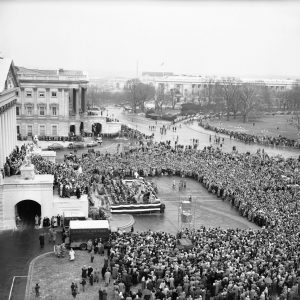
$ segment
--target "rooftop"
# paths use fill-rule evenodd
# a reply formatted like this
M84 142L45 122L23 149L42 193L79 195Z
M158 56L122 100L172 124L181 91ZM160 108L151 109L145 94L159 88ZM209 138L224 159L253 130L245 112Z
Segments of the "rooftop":
M36 69L31 69L19 66L16 67L18 77L21 81L24 80L37 80L64 81L81 81L88 82L89 80L87 75L84 71L78 70L66 70L61 68L56 70Z

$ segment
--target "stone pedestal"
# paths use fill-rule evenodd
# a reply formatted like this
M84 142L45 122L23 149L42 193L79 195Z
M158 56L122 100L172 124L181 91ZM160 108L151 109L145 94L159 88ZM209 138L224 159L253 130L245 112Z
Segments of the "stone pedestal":
M34 179L35 175L34 169L34 165L32 164L31 164L27 166L23 166L20 168L21 174L21 178L24 179L28 180L29 179Z

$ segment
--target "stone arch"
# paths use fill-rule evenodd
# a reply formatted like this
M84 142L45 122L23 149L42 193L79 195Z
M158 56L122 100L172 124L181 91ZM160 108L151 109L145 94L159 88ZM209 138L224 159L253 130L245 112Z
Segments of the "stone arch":
M42 207L41 203L38 201L30 199L19 200L15 205L15 212L16 222L22 221L23 226L24 225L34 225L35 223L35 218L36 214L39 218L41 217Z

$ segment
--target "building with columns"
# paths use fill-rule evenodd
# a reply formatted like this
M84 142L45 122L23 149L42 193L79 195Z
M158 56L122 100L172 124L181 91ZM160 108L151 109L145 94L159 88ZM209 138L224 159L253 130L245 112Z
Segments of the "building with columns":
M20 91L18 100L16 104L17 126L17 133L21 136L38 136L67 137L69 133L79 134L83 128L84 124L81 120L86 112L86 100L85 96L88 83L88 76L82 71L58 69L60 70L50 70L30 69L22 67L16 67L18 79L20 84Z
M15 147L17 141L16 120L16 104L18 96L19 89L19 85L17 77L15 71L13 62L11 59L5 58L0 57L0 169L2 169L6 159Z

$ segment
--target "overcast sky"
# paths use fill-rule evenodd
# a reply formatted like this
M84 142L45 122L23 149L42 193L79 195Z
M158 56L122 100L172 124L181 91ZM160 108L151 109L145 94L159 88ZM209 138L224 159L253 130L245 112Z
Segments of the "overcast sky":
M182 74L249 76L265 77L276 76L300 78L300 1L270 1L262 2L232 1L213 2L198 1L112 1L108 2L84 1L0 1L0 51L3 56L11 57L17 65L28 67L78 69L87 71L91 77L116 76L135 76L138 61L139 71L170 71Z

